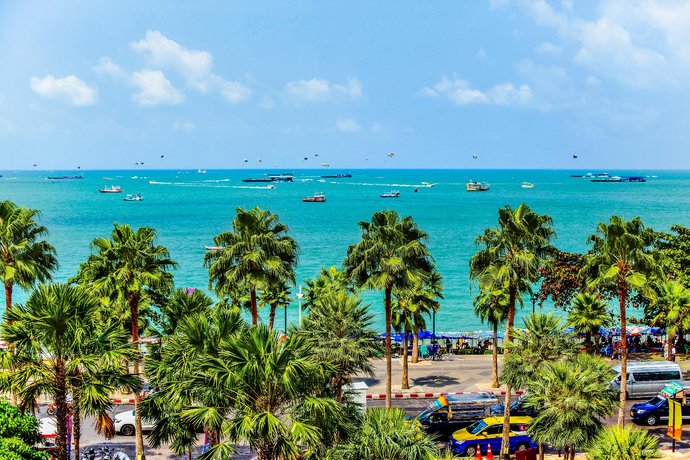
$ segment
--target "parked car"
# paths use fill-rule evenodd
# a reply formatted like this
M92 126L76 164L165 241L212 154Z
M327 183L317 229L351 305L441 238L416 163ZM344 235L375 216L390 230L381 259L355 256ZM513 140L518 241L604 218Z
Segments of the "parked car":
M511 403L510 408L510 413L511 417L515 416L519 416L536 417L537 413L534 409L524 407L525 399L524 395L519 398ZM489 413L493 416L504 416L504 404L499 404L492 407Z
M659 394L646 402L634 404L631 408L630 415L634 423L640 425L653 426L662 423L668 422L669 416L669 409L668 398ZM686 404L681 404L681 408L682 418L684 422L690 421L690 400L686 399Z
M488 417L454 433L451 438L451 448L454 453L468 457L475 457L478 447L482 454L486 454L489 444L493 453L501 452L503 428L504 417ZM523 451L538 446L527 433L527 427L532 419L524 416L510 416L510 452Z
M413 418L429 433L438 435L441 441L446 441L450 435L456 431L488 416L492 406L498 404L498 400L493 394L484 392L472 394L445 395L434 401L429 407Z
M626 390L628 398L638 399L656 396L668 383L677 382L682 384L682 375L680 367L677 363L671 362L630 362L627 366L627 385ZM612 368L617 374L611 384L617 392L620 388L621 378L620 365Z
M135 412L133 410L119 413L114 415L114 424L116 433L126 436L133 436L135 433ZM149 420L142 418L142 429L145 431L150 431L153 427L153 422Z

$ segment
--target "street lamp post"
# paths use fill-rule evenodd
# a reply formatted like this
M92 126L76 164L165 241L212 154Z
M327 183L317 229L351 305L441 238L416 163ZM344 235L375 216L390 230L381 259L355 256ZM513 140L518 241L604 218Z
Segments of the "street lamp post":
M435 328L436 330L436 310L432 310L432 338L435 339L436 339Z
M535 295L532 295L530 299L532 303L532 313L534 316L535 310L535 305L537 298Z
M287 305L285 305L284 310L284 333L287 337Z
M300 328L302 325L302 299L304 295L302 292L302 288L300 284L299 289L299 290L296 296L298 300L298 324Z

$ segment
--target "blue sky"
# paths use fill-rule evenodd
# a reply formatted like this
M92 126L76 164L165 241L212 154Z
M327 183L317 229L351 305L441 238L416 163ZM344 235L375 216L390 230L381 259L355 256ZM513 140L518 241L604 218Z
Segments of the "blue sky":
M69 0L61 2L28 1L0 3L0 169L61 168L101 169L134 167L136 161L152 168L318 167L325 162L332 168L690 168L690 84L690 3L684 1L628 0L592 2L521 0L407 2L393 1L185 1L132 1L102 2Z

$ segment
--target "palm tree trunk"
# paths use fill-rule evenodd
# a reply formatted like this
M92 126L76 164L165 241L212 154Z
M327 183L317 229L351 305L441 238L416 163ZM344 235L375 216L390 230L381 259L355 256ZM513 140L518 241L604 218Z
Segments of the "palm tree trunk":
M134 364L134 374L139 378L140 370L138 316L138 306L139 300L136 295L131 295L129 300L130 302L131 318L132 322L131 331L132 341L135 353ZM145 460L145 456L143 440L143 430L139 403L140 393L136 392L134 400L136 443L136 456L137 460Z
M73 422L73 428L74 450L74 459L81 459L80 450L81 424L80 403L79 397L75 395L73 398L72 412Z
M498 373L498 356L497 345L498 323L494 321L493 328L493 340L492 363L492 388L499 388Z
M64 364L62 359L57 359L55 370L56 388L55 394L56 414L56 456L57 460L68 460L67 449L67 422L68 412L66 398L67 393L66 386L67 385Z
M598 332L594 334L594 348L595 346L594 353L592 354L596 355L599 354L600 344L600 335Z
M188 448L187 449L187 460L192 460L192 448L190 447Z
M544 460L545 456L544 448L544 444L543 443L539 443L538 445L539 455L539 460Z
M511 384L506 384L506 393L504 403L504 418L502 439L501 456L504 460L510 460L509 445L510 447L510 415L511 393ZM510 353L509 345L512 344L512 332L514 324L515 314L515 304L517 291L515 286L511 285L509 288L509 306L504 344L504 362Z
M403 329L404 338L403 336L403 349L402 372L402 376L401 389L409 389L408 368L408 331L406 326Z
M269 331L272 331L274 326L275 316L276 312L277 304L271 304L270 306L269 325Z
M5 281L4 284L5 291L6 305L6 313L5 317L7 317L7 314L11 311L12 305L13 282L9 281Z
M391 382L392 374L392 362L391 357L392 353L391 344L391 313L392 308L391 303L391 288L387 287L385 290L385 325L386 359L386 408L389 409L392 407L392 386Z
M667 332L667 341L668 351L666 359L668 361L672 361L673 359L672 355L673 341L673 336L674 335L669 332Z
M621 325L621 379L619 400L618 423L619 428L623 428L625 423L627 383L627 348L626 313L626 301L627 289L623 282L620 282L618 288Z
M342 374L338 373L335 380L336 392L336 400L339 404L342 403L342 396L343 378Z
M257 301L256 288L252 286L250 290L251 302L251 307L252 325L255 325L254 326L258 324L258 316Z
M419 359L419 327L415 325L413 328L414 334L413 339L411 363L418 363Z

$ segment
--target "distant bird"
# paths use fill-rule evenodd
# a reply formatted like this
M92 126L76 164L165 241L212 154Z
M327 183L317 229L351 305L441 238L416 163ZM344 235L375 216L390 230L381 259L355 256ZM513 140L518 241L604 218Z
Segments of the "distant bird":
M144 162L140 162L141 165L144 165Z
M368 157L366 157L365 156L364 161L368 161Z
M390 158L393 158L396 154L394 152L390 152L386 155Z
M138 166L140 164L137 162L134 164Z
M573 159L577 159L579 157L576 155L572 155Z
M314 156L317 157L320 155L317 153L315 153Z
M79 166L77 166L77 169L79 170L82 168Z
M37 164L35 163L34 162L33 167L37 167Z
M160 157L161 159L164 158L164 155L161 155Z
M243 158L243 162L246 163L248 162L248 159L245 158L244 160Z
M474 154L472 156L473 159L478 159L478 155Z
M308 159L308 157L304 157L303 160L303 161L307 161Z
M263 161L261 159L257 159L257 162L260 163Z

